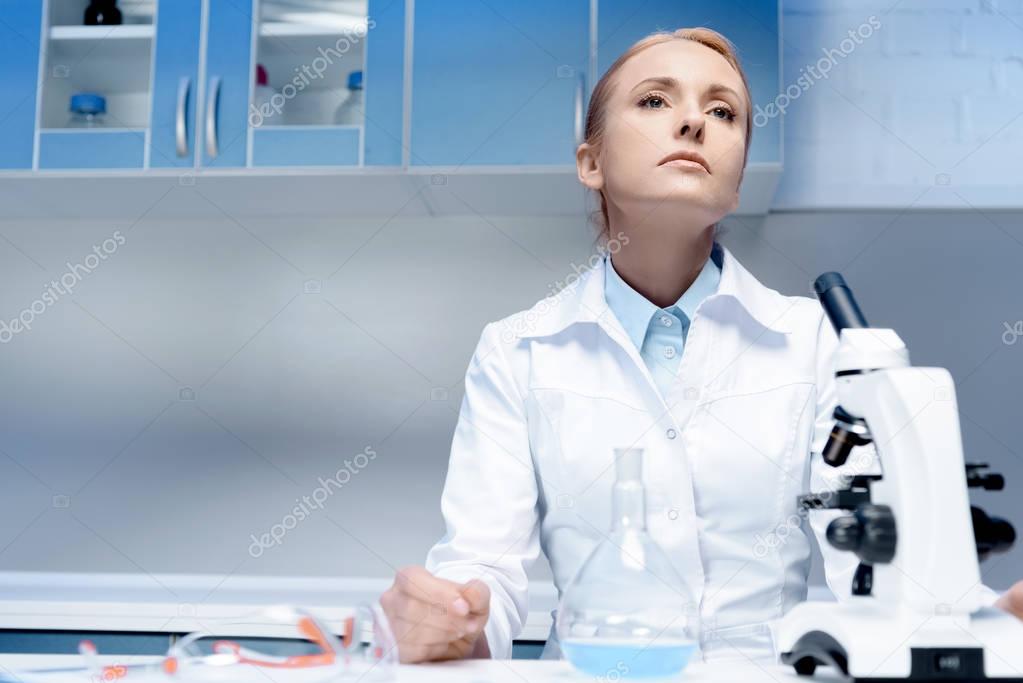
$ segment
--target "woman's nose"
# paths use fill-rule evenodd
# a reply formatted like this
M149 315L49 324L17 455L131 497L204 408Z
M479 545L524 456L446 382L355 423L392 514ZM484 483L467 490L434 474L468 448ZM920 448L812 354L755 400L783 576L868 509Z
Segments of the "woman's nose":
M702 142L704 123L702 117L694 114L687 114L683 119L679 125L679 133L682 138L688 137L694 140Z

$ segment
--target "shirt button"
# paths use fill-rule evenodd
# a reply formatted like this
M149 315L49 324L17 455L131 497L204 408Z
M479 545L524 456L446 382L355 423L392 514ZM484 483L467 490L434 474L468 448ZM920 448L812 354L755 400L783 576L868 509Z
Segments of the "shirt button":
M668 428L666 431L666 435L668 439L672 440L676 438L677 434L676 430L672 428Z
M670 327L672 324L672 318L668 315L665 314L660 316L660 323L666 327Z
M672 346L665 346L663 350L663 354L666 359L672 359L676 354L676 349Z

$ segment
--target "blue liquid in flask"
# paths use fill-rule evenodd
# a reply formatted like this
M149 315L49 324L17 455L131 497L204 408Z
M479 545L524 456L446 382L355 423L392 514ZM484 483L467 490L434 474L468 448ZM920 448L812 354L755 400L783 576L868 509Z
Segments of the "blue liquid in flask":
M593 676L605 678L613 676L625 679L642 678L660 678L676 676L684 669L697 646L693 640L671 639L656 640L642 639L570 638L560 644L567 658L576 669Z

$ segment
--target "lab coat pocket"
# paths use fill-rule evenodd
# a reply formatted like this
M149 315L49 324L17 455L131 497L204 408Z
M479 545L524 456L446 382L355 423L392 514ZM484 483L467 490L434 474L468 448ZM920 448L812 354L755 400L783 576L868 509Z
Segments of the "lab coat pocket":
M603 532L608 526L609 497L615 474L614 448L645 447L651 427L657 422L648 411L639 409L613 397L592 395L569 389L557 388L543 388L530 391L540 420L532 426L530 437L538 473L549 502L561 507L570 506Z
M534 389L532 394L540 413L550 428L535 436L542 442L533 444L534 452L538 454L537 463L545 472L570 490L581 491L608 472L614 474L615 448L641 448L652 423L650 413L611 397L589 395L566 389Z
M694 478L698 481L715 482L715 489L728 490L729 496L718 496L703 509L709 523L731 533L746 531L753 533L777 523L787 506L786 496L797 493L802 481L803 454L796 452L798 446L806 442L800 433L809 428L813 418L812 401L813 383L809 381L794 381L769 388L712 395L701 408L698 421L689 431L695 456L693 460ZM736 510L749 510L755 514L736 514Z
M803 554L808 547L796 528L785 527L795 507L795 498L801 489L805 439L799 435L808 430L813 418L813 383L799 381L749 392L732 392L709 397L689 429L693 478L708 495L697 493L696 504L704 533L702 537L708 564L708 585L703 607L708 614L717 615L723 628L748 623L752 615L775 614L780 608L786 578L782 553ZM785 536L783 544L764 541ZM741 574L742 581L732 579Z

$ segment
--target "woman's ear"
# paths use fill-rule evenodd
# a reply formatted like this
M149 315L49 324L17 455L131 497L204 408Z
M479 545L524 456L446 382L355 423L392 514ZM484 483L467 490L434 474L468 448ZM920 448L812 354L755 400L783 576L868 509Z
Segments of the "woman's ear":
M598 191L602 189L604 184L603 174L600 165L598 150L594 145L584 142L577 147L576 157L578 178L583 185L590 189Z

